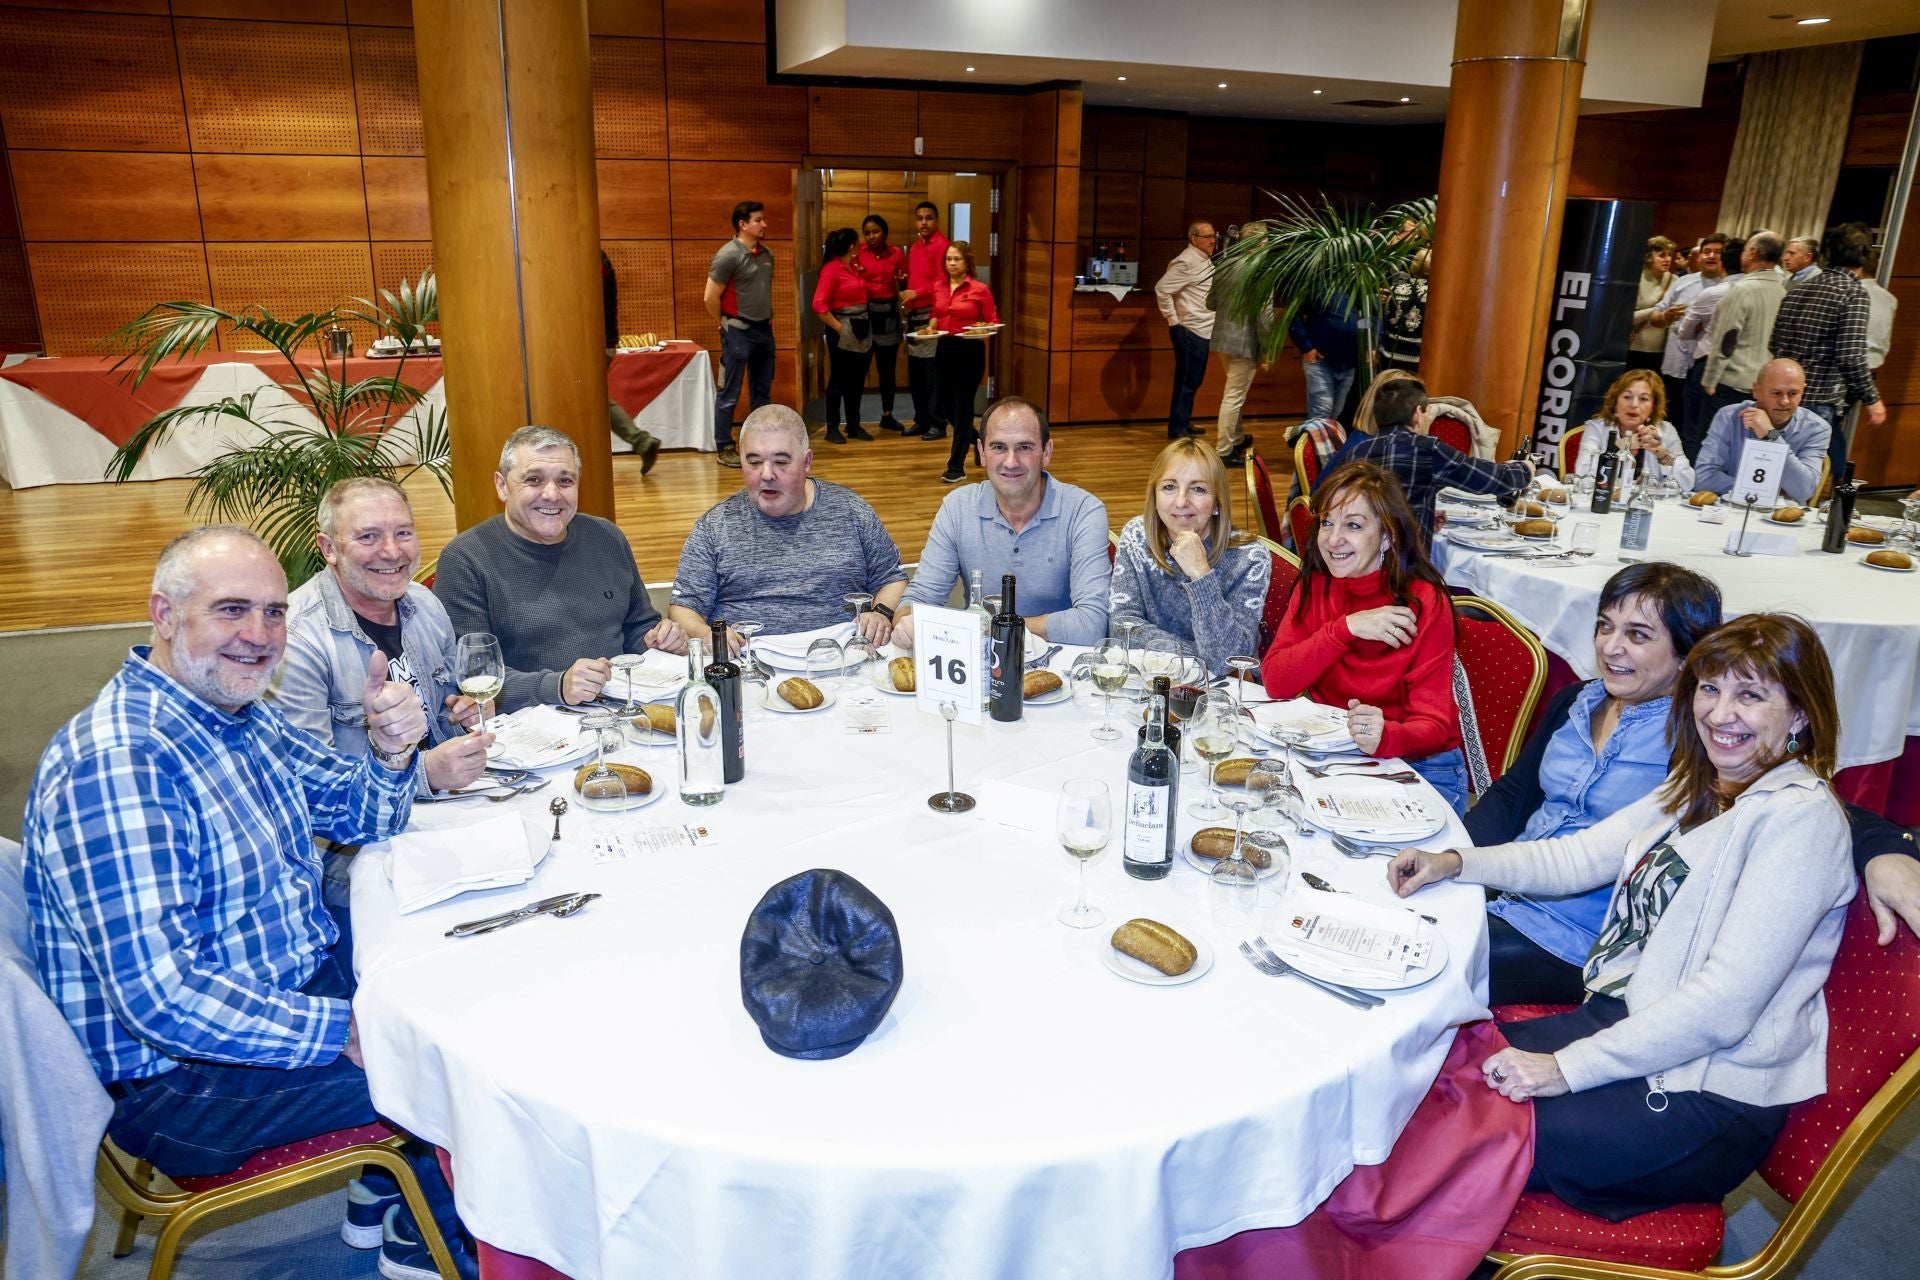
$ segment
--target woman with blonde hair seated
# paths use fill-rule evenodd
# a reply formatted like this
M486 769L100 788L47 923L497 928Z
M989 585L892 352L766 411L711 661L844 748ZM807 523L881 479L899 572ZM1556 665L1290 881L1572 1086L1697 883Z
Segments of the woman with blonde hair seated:
M1212 675L1225 674L1227 657L1255 653L1271 568L1268 550L1250 539L1236 540L1232 529L1231 494L1226 468L1218 454L1194 438L1171 441L1158 457L1149 476L1144 513L1127 521L1114 556L1109 602L1110 621L1129 619L1142 622L1141 643L1169 645L1184 655L1200 657Z
M1585 423L1579 451L1573 470L1574 476L1593 476L1602 451L1624 442L1628 452L1639 458L1643 479L1659 482L1671 478L1683 492L1692 489L1695 469L1684 452L1677 429L1665 419L1666 403L1665 386L1657 370L1631 369L1617 377L1605 394L1599 414Z
M1388 882L1401 897L1446 877L1529 893L1565 895L1612 883L1607 916L1583 967L1587 999L1576 1011L1504 1025L1510 1045L1482 1064L1487 1087L1534 1106L1535 1150L1528 1187L1613 1220L1675 1204L1720 1201L1753 1171L1770 1150L1792 1106L1826 1091L1827 1018L1823 990L1855 888L1847 819L1831 788L1839 727L1829 660L1811 627L1790 615L1747 614L1700 639L1687 656L1671 704L1672 763L1661 787L1589 828L1544 840L1440 852L1404 851L1388 867Z

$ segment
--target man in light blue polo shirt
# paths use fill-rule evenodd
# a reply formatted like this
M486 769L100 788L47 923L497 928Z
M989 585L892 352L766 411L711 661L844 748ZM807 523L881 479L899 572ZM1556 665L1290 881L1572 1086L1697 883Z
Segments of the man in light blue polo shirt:
M1085 490L1048 475L1053 448L1048 420L1036 405L1019 397L1004 397L990 406L981 424L978 449L988 480L950 491L937 514L892 635L896 644L910 648L913 641L912 605L944 605L954 585L978 569L988 591L997 590L1004 573L1017 576L1019 607L1030 633L1061 644L1092 645L1105 638L1110 571L1108 521L1105 505Z
M1742 447L1747 439L1784 440L1791 452L1782 469L1780 492L1786 500L1809 504L1816 498L1832 430L1825 420L1800 404L1807 383L1801 365L1790 359L1773 359L1762 367L1752 386L1752 399L1723 407L1716 413L1696 461L1695 489L1742 501L1736 476Z

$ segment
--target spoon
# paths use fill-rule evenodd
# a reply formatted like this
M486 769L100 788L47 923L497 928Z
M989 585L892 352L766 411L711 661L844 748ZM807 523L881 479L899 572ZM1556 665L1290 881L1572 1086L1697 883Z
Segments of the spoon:
M1302 871L1299 876L1309 887L1318 891L1337 894L1350 894L1351 891L1340 889L1316 874L1308 871ZM1415 912L1424 920L1431 924L1437 925L1437 918L1427 914ZM1413 908L1402 908L1411 912Z
M561 838L561 817L568 809L568 801L562 797L554 797L549 804L549 811L554 817L554 826L552 841L558 842Z
M512 790L496 793L490 793L485 796L491 803L503 803L516 798L521 795L539 791L551 783L551 779L542 779L529 785Z

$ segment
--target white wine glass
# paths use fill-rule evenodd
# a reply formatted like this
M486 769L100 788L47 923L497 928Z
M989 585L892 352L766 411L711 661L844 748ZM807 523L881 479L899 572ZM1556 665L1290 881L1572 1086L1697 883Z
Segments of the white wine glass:
M1209 793L1206 799L1188 807L1189 815L1207 822L1218 822L1227 813L1218 800L1217 765L1232 755L1238 744L1238 717L1231 694L1224 690L1214 690L1205 694L1196 704L1193 715L1182 729L1183 741L1191 743L1196 753L1208 766Z
M610 657L609 663L613 673L624 674L626 701L619 709L620 715L631 718L641 712L633 697L633 674L635 669L645 662L643 655L628 653L622 653Z
M1107 918L1102 910L1086 903L1086 865L1106 848L1110 838L1112 820L1110 791L1105 783L1095 779L1075 778L1064 783L1056 809L1056 832L1065 852L1078 863L1078 888L1075 904L1057 911L1057 920L1071 928L1084 929L1100 925Z
M1126 642L1109 636L1095 648L1093 655L1092 674L1095 685L1103 695L1103 712L1101 724L1091 731L1091 737L1098 741L1107 742L1118 740L1122 735L1111 723L1111 696L1125 687L1129 673Z
M466 633L457 638L455 656L455 679L460 692L480 705L483 723L490 713L488 705L498 698L504 687L505 666L498 639L492 633Z

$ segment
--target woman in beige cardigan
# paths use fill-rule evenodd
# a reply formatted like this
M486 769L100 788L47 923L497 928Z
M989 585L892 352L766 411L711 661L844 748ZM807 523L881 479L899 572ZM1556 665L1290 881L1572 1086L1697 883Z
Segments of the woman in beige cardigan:
M1528 893L1570 893L1615 884L1604 925L1585 966L1586 1003L1574 1012L1506 1025L1510 1046L1482 1064L1488 1087L1535 1106L1535 1160L1527 1189L1551 1192L1572 1205L1615 1220L1677 1203L1719 1201L1765 1157L1793 1104L1824 1092L1827 1016L1822 992L1855 887L1846 817L1830 787L1838 725L1830 666L1818 638L1802 620L1786 615L1745 615L1708 634L1689 654L1674 693L1669 733L1675 747L1669 778L1656 792L1582 832L1551 840L1440 852L1406 851L1388 869L1389 882L1402 897L1431 882L1454 877Z
M1664 236L1654 236L1649 240L1636 296L1626 368L1659 370L1665 349L1666 329L1652 322L1653 318L1675 279L1671 269L1677 247Z

